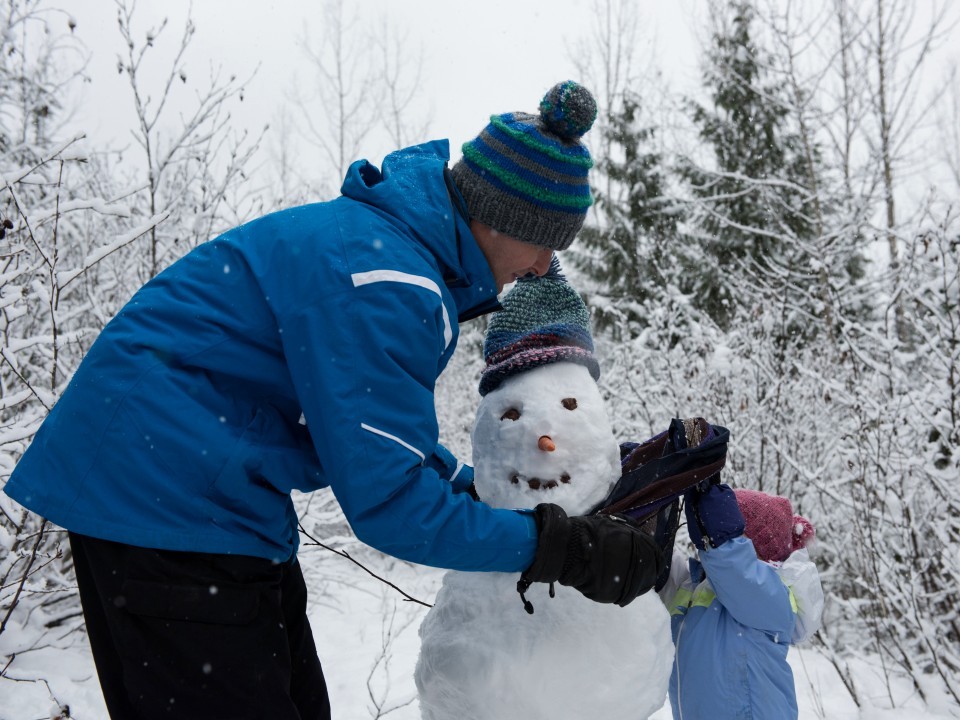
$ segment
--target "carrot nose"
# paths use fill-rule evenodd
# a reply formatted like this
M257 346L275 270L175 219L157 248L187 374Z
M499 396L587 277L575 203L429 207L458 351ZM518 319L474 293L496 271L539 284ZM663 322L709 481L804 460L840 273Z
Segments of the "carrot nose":
M538 442L538 446L541 451L548 452L553 452L556 448L555 444L549 436L544 435L540 437Z

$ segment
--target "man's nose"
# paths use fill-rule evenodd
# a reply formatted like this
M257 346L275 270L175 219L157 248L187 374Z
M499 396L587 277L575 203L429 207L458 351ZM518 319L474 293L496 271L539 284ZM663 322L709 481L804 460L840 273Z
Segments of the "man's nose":
M542 276L549 270L553 255L553 249L545 248L537 257L533 269L537 276Z

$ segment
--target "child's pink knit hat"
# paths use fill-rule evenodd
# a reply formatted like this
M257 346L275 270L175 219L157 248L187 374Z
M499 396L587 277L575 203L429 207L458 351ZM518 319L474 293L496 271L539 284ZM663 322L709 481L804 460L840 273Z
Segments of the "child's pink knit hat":
M787 498L747 489L736 489L735 493L739 507L745 519L745 535L752 540L757 554L760 559L768 562L785 560L791 553L806 546L815 534L815 529L807 519L793 514L792 505Z

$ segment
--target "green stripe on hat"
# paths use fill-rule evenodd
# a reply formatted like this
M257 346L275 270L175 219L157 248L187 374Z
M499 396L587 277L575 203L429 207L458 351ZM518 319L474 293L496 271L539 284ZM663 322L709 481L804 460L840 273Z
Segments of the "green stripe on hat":
M463 146L464 157L484 170L490 173L507 186L519 193L552 203L559 206L571 208L577 210L585 210L592 205L592 199L589 195L582 197L565 193L554 192L525 180L515 174L506 170L496 163L491 161L475 149L472 144L468 143Z
M539 140L538 137L504 121L503 116L493 115L490 119L492 125L525 145L554 159L588 169L593 167L593 161L589 156L575 155L558 148L551 143Z
M462 146L463 156L452 167L450 175L464 199L470 219L484 224L507 236L541 247L562 250L570 246L583 224L593 200L590 193L588 171L593 165L588 148L581 142L583 134L589 130L597 116L596 101L588 90L574 81L564 81L550 88L541 101L539 115L517 112L494 115L478 137Z
M535 175L538 183L547 187L557 183L556 191L562 188L564 192L575 192L578 186L587 184L587 175L582 168L538 155L531 156L523 152L526 148L521 147L509 137L504 137L501 133L488 131L496 129L487 127L470 143L489 158L497 160L498 155L506 157L521 169ZM512 167L513 172L519 172L523 178L522 172ZM527 180L534 180L528 176Z

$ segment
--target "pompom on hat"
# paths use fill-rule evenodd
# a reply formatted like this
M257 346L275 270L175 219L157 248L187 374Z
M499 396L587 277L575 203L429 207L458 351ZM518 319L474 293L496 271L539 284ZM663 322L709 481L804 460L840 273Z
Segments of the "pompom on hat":
M595 381L600 375L599 363L593 353L594 346L590 329L589 311L579 294L566 280L560 271L559 261L554 257L548 272L540 277L529 275L518 279L513 287L502 299L502 309L491 316L484 343L486 367L481 377L479 392L482 397L499 387L508 377L540 366L563 361L577 363L587 368Z
M452 168L453 179L464 198L469 216L501 233L533 245L558 250L569 247L582 226L592 200L587 173L594 163L581 139L596 119L597 105L591 93L575 81L565 81L552 87L541 100L538 115L516 112L490 116L490 122L477 137L462 146L463 157Z
M785 560L794 551L804 548L814 538L815 530L809 520L793 513L792 505L787 498L747 489L736 489L735 493L738 504L745 521L745 534L753 543L758 557L765 562L779 562Z

